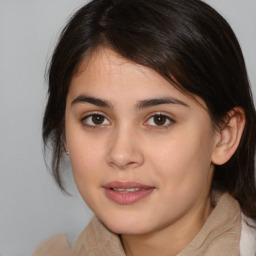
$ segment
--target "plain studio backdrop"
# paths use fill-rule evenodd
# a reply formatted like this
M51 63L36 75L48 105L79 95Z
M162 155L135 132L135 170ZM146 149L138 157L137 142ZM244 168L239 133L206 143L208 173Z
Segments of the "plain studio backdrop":
M46 101L47 86L44 79L45 68L49 60L58 36L65 23L74 11L87 2L80 0L46 0L42 1L28 0L0 0L0 134L0 159L1 167L0 190L0 256L29 256L39 242L56 233L67 232L70 239L73 240L85 226L93 215L83 202L76 190L70 174L67 180L69 184L69 191L74 195L70 197L63 195L55 185L45 166L42 151L41 128L43 111ZM238 38L244 54L255 98L256 92L256 0L207 0L206 2L216 8L230 23Z

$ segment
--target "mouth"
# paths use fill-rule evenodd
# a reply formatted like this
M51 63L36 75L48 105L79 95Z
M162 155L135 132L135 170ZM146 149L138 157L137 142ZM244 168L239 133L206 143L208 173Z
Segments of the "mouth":
M103 187L105 191L105 195L108 196L106 197L117 204L126 205L132 204L148 196L154 191L155 187L149 186L142 184L134 182L121 182L116 181L108 183L104 186Z
M127 189L123 188L112 188L113 190L114 191L122 193L129 193L136 192L141 190L143 189L137 188L125 188Z

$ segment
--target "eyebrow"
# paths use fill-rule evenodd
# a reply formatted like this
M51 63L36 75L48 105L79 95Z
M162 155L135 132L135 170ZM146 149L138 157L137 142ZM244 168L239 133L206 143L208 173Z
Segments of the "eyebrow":
M112 104L109 102L108 101L97 98L84 95L81 95L77 97L72 101L71 106L78 103L88 103L101 107L109 108L113 108Z
M189 106L184 102L175 98L171 97L165 97L163 98L148 99L140 101L139 101L137 105L136 106L137 109L142 109L159 105L166 104L172 104L184 106L189 108Z
M189 106L184 102L175 98L171 97L166 97L162 98L155 98L143 100L139 101L134 108L139 110L155 106L165 104L172 104L184 106L189 108ZM71 106L78 103L89 103L100 107L111 108L112 110L113 106L109 101L98 98L88 96L84 95L80 95L74 99L71 104Z

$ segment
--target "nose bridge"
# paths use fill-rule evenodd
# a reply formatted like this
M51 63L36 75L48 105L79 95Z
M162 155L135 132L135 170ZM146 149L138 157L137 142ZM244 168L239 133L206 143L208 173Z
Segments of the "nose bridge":
M144 160L143 153L139 144L139 136L138 131L127 124L123 124L118 126L113 129L109 143L109 149L107 159L108 163L113 166L117 168L124 169L130 167L134 167L138 166L142 164Z

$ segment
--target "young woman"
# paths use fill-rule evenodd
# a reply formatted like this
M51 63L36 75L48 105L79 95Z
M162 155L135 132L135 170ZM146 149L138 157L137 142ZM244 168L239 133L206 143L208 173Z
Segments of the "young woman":
M256 255L256 233L255 229L256 211L256 193L254 171L256 113L253 103L242 52L235 36L227 22L214 10L206 4L198 0L93 0L78 11L65 27L53 55L49 71L49 96L43 123L43 136L45 144L53 149L52 172L60 188L64 190L61 178L61 160L68 154L76 184L84 200L96 215L71 247L62 235L55 236L42 244L33 255L111 255L146 256L225 255Z

